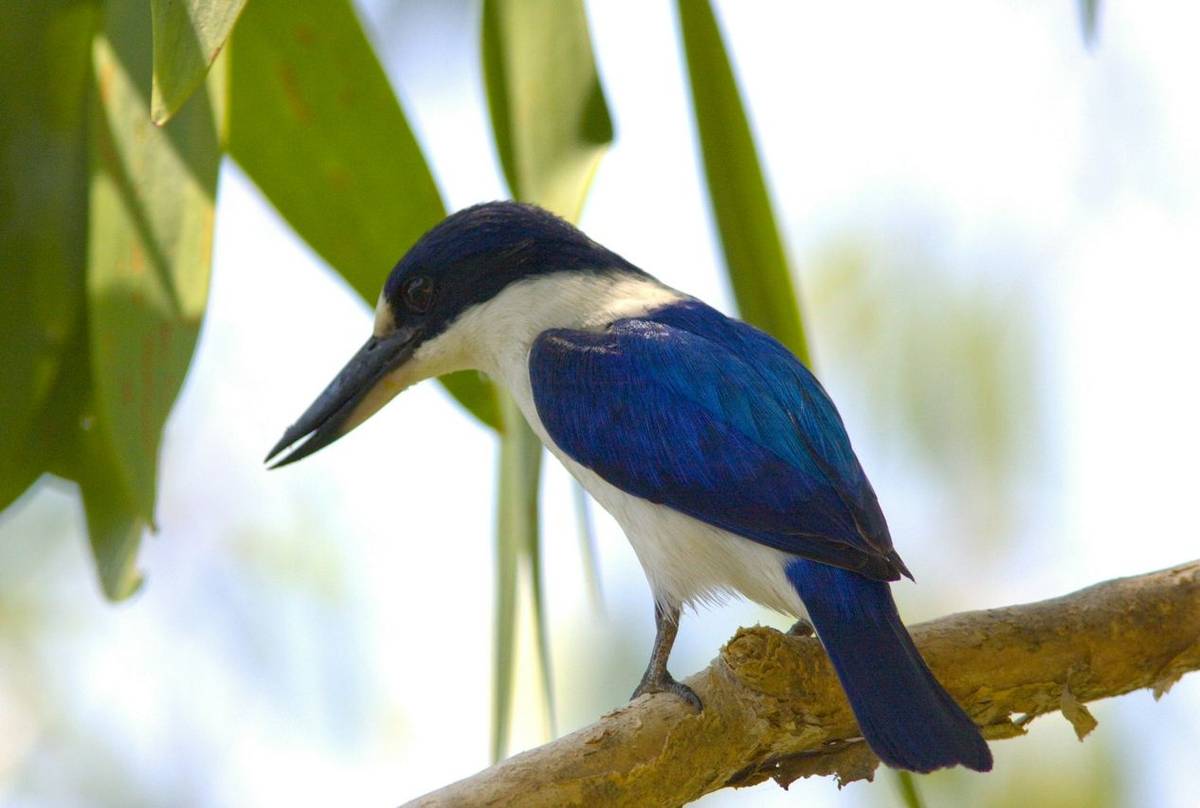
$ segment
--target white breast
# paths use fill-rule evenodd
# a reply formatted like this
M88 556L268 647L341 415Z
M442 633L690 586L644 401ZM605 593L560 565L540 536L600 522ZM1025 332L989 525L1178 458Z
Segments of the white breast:
M508 287L493 299L465 313L448 331L424 345L414 357L428 376L472 366L484 372L507 388L540 440L624 530L642 564L656 600L672 606L719 600L735 591L767 607L797 616L806 614L801 601L783 572L791 555L723 531L680 513L625 493L567 456L547 434L534 405L528 366L529 352L536 337L549 328L601 329L617 319L639 315L686 297L646 276L616 273L609 275L555 275L526 280Z
M786 579L784 569L791 556L778 550L723 531L679 512L625 493L566 456L549 438L522 401L522 408L540 439L606 511L613 515L626 534L640 561L656 599L666 605L693 605L706 602L718 602L731 593L739 593L769 608L798 617L807 615L795 590Z

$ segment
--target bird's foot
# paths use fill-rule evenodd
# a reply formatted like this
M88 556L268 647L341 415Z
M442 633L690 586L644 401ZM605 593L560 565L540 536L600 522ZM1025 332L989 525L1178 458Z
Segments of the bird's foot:
M815 629L811 622L804 618L799 618L786 633L791 636L804 637L809 637L815 635Z
M664 671L660 677L652 677L648 674L643 678L631 697L631 700L645 694L660 693L670 693L681 699L688 704L697 712L701 712L703 708L703 703L693 690L688 686L677 681L668 673Z

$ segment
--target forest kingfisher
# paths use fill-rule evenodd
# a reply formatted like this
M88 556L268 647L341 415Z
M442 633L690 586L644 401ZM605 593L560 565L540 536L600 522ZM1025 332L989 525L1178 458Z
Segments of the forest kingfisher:
M867 742L884 763L921 773L958 764L981 772L991 769L992 756L974 723L933 677L899 618L888 583L911 575L894 548L883 514L831 399L811 372L774 338L660 282L552 214L531 205L493 201L454 213L424 235L392 269L378 301L372 336L272 450L267 462L303 438L308 438L276 465L292 463L336 441L413 383L455 371L477 369L507 389L541 442L619 523L640 559L654 596L657 633L647 669L634 694L671 693L701 710L700 698L666 670L682 608L736 592L774 610L809 620L830 658Z

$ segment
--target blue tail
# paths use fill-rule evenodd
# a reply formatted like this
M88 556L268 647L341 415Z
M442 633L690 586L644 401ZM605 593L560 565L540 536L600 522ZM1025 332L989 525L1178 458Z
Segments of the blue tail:
M867 743L886 765L923 773L958 764L977 771L989 771L992 766L992 755L973 722L935 679L900 620L888 584L821 563L799 559L788 564L786 573L809 611L809 617L834 666Z

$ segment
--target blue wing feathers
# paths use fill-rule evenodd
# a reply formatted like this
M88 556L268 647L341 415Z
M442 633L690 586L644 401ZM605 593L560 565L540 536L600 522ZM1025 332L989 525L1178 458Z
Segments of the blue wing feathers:
M891 541L874 492L854 453L841 418L828 395L816 377L782 345L765 333L738 321L727 318L698 301L663 310L658 318L682 329L701 333L706 329L720 334L724 342L738 346L739 353L755 357L753 365L761 380L782 403L794 423L796 435L814 461L830 479L866 536L882 548L891 548Z
M551 437L568 455L622 490L683 512L721 528L789 552L891 580L906 570L895 554L876 498L853 452L837 412L818 382L789 352L771 338L696 301L669 306L643 318L618 321L603 332L560 330L546 332L534 344L530 358L531 382L538 413Z

